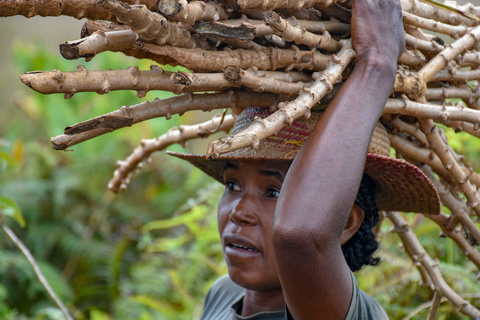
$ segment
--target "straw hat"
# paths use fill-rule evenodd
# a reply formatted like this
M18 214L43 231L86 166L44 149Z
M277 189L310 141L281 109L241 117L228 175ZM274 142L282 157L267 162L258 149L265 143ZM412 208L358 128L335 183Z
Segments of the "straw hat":
M400 211L433 214L438 214L440 210L440 202L438 194L432 183L419 168L407 162L389 157L390 151L390 143L385 128L379 123L375 129L370 143L364 172L375 182L375 198L378 209L386 211ZM266 159L288 161L292 161L298 151L306 140L321 116L321 112L313 112L308 120L300 119L293 122L291 126L283 129L276 135L260 141L259 147L255 149L248 147L227 153L210 160L203 155L168 152L169 154L188 161L215 179L223 184L223 171L228 160ZM256 107L248 107L237 117L233 129L233 134L240 132L249 126L256 117L264 118L272 114L268 108Z

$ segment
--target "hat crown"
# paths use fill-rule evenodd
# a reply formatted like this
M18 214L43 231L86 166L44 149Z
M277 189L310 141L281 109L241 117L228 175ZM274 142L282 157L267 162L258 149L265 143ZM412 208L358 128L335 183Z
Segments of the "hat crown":
M299 151L318 122L324 112L312 111L310 118L301 118L293 121L291 125L284 128L276 134L261 141L259 147L255 149L248 147L227 153L223 156L242 157L267 158L274 158L293 159ZM232 133L236 134L246 129L254 122L259 119L264 119L273 113L269 109L264 107L247 107L236 118ZM390 156L390 143L386 129L378 122L373 133L368 149L368 153L386 156ZM343 131L343 128L338 129Z

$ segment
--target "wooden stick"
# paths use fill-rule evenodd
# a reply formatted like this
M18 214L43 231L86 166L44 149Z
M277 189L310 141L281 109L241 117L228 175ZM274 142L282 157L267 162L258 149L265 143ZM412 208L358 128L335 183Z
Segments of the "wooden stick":
M470 19L452 11L425 3L418 0L400 0L403 10L418 16L426 18L430 18L435 17L435 20L444 23L454 25L465 25L471 27L476 25L476 21Z
M337 52L340 48L339 43L335 40L333 40L329 33L325 31L323 35L315 34L307 31L304 27L300 27L293 25L286 20L282 18L276 13L272 11L269 11L264 14L265 23L270 26L275 33L288 41L292 41L299 45L303 44L313 48L317 48L324 49L331 52Z
M78 71L68 72L61 72L58 70L50 72L30 72L20 76L22 82L34 90L44 94L63 93L70 97L75 93L80 92L96 92L100 94L105 94L111 91L122 90L133 90L138 92L140 96L144 96L149 90L159 90L170 91L178 94L182 92L182 87L173 83L171 79L172 72L165 71L156 65L152 65L149 70L139 70L136 66L121 70L94 71L88 70L83 66L78 66Z
M283 96L289 97L292 96L298 96L299 93L307 87L307 84L300 82L293 83L291 82L281 81L273 78L263 77L256 75L255 72L240 69L235 67L228 67L224 69L224 76L229 81L251 89L256 92L269 92Z
M463 66L466 65L480 66L480 52L467 52L462 55L458 57L456 59L459 64Z
M419 129L418 122L413 123L413 124L402 121L399 116L395 115L391 115L388 118L388 123L394 127L396 131L392 131L394 135L397 131L405 133L414 138L419 142L421 146L428 146L428 143L424 134ZM386 118L385 114L381 117Z
M73 17L77 19L104 20L110 20L114 21L115 17L108 11L97 7L97 0L84 0L80 1L72 0L2 0L0 3L0 17L20 15L24 16L28 18L35 16L40 16L44 17L51 16L59 16L61 15ZM125 0L126 3L133 4L145 4L152 12L156 10L155 4L156 0Z
M449 299L459 310L459 311L468 316L474 318L480 317L480 311L458 295L445 281L439 269L439 260L434 260L428 255L413 231L412 231L410 226L400 214L396 212L388 212L387 216L395 226L395 230L399 235L402 242L405 248L410 248L407 252L417 268L421 266L424 268L430 277L435 290L439 292L443 296Z
M183 28L179 27L176 23L167 21L163 16L151 11L145 6L130 6L118 0L99 0L98 5L114 14L118 22L128 25L142 40L154 43L158 45L167 44L183 48L194 48L209 49L210 45L205 41L199 38L192 36L189 31Z
M171 20L181 22L185 25L192 25L197 21L211 21L224 20L228 19L228 14L222 5L218 3L212 2L195 1L189 2L185 0L158 0L157 5L159 12Z
M439 130L435 125L432 120L426 119L419 119L420 128L426 136L430 146L434 152L438 155L444 166L449 172L455 181L460 190L464 193L468 201L468 204L477 214L480 218L480 199L473 185L469 182L467 177L461 167L449 151L447 147L441 138L439 132Z
M284 103L279 105L279 110L265 119L259 119L253 123L246 129L238 134L232 135L210 143L207 152L207 157L214 157L221 154L249 146L256 148L261 140L276 133L288 124L301 117L310 115L310 109L319 102L322 97L331 90L341 74L355 54L351 46L351 42L347 40L343 43L343 47L335 59L338 63L332 63L323 73L316 75L314 84L302 91L297 99L289 103Z
M438 53L444 49L444 47L435 41L433 40L428 41L419 39L407 33L405 35L406 44L407 48L412 49L418 49L422 52L434 53Z
M403 22L423 29L448 35L456 39L457 38L464 35L468 29L466 26L462 25L454 26L447 24L431 19L420 17L405 11L403 11Z
M427 100L438 100L442 101L448 98L459 98L467 102L472 101L480 96L480 91L474 92L467 84L462 86L455 87L435 88L428 88L425 92L425 96Z
M36 276L51 298L60 309L62 313L66 320L73 320L73 318L66 307L61 300L57 295L50 285L48 281L44 275L34 257L29 250L21 240L17 236L12 229L11 229L4 223L2 214L0 217L0 225L3 230L14 244L21 252L27 259L29 263L32 267Z
M438 291L434 291L434 296L432 300L432 304L431 309L429 313L428 320L435 320L436 315L441 301L442 296L441 295Z
M410 50L405 50L400 57L398 62L401 64L406 65L411 67L412 69L417 70L421 69L422 67L426 65L427 61L424 56L420 56L414 53Z
M464 71L460 69L456 69L452 70L441 70L430 79L431 82L439 81L458 82L466 82L474 80L480 80L480 69Z
M462 107L454 107L443 105L438 105L415 102L408 99L388 99L387 103L384 110L384 114L399 114L410 115L419 118L426 118L438 121L465 121L474 124L480 123L480 111Z
M98 31L87 37L80 40L70 41L60 45L60 52L65 59L71 60L83 57L89 59L102 52L109 51L118 52L118 51L122 52L126 50L131 50L135 48L135 44L137 40L138 35L129 29L127 30L106 32Z
M452 237L450 233L456 232L456 226L461 222L464 227L472 236L479 245L480 243L480 231L475 224L470 218L469 212L470 210L464 201L459 200L452 195L452 191L448 190L445 185L440 182L435 176L430 167L423 165L419 166L422 170L432 182L437 190L442 202L451 212L451 216L445 219L443 213L441 219L434 220L436 217L431 216L430 218L439 224L446 236ZM478 252L472 245L468 246L462 242L461 246L462 250L476 265L480 270L480 255ZM476 257L472 260L473 255Z
M242 49L232 50L226 48L222 51L206 51L199 49L187 49L170 46L161 46L145 43L141 47L153 55L167 56L174 60L179 64L191 70L198 72L217 72L228 66L235 66L244 69L256 68L260 70L272 71L283 69L287 71L296 70L313 70L317 71L324 70L331 60L331 56L322 54L317 51L302 51L297 48L287 49L280 49L273 47L268 47L267 49L255 51Z
M456 132L463 131L468 133L478 138L480 138L480 128L476 125L474 125L470 123L466 123L462 121L448 121L443 123L444 124L449 127L453 128Z
M427 165L432 168L434 172L450 183L455 184L454 179L450 175L447 169L443 165L441 161L435 153L428 149L422 148L407 140L397 135L389 133L389 137L391 145L394 149L406 159L414 162L418 162L423 163Z
M155 139L142 140L141 145L136 148L129 157L122 161L117 161L117 168L114 173L113 177L108 184L108 189L116 193L120 193L126 189L132 177L132 173L135 169L140 167L142 161L149 158L153 152L160 151L173 144L184 144L186 141L197 138L205 138L214 133L221 131L227 132L233 127L234 121L233 116L229 115L224 118L219 115L217 115L210 120L206 122L194 125L183 125L179 128L173 127L165 134Z
M54 149L59 150L64 150L76 144L113 131L125 127L130 126L139 122L158 117L164 117L169 118L174 114L182 114L191 110L196 110L209 111L222 108L243 108L247 106L256 105L268 107L273 107L286 99L267 93L255 93L244 91L227 91L229 92L205 94L188 94L160 100L148 101L132 106L125 106L120 109L98 117L67 127L63 135L56 136L51 139Z
M294 1L272 0L254 1L256 0L232 0L231 8L248 9L274 10L278 8L297 10L304 8L310 8L314 7L319 8L325 8L335 4L336 0L302 0Z
M425 82L429 82L432 77L438 72L446 66L449 61L454 59L455 57L464 52L474 45L475 43L479 42L480 36L480 26L479 26L466 33L465 35L446 48L438 54L423 67L418 72L418 77Z

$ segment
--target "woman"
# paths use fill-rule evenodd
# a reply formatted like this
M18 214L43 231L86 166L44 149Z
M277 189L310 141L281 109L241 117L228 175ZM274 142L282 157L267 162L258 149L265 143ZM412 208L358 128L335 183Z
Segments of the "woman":
M439 209L439 201L433 186L417 168L388 157L389 149L387 145L384 156L367 152L372 135L394 83L397 61L404 48L404 36L400 6L397 0L354 0L352 11L352 41L357 54L353 72L319 120L315 112L309 120L298 121L277 135L262 142L258 150L246 149L224 155L218 159L207 160L202 156L178 154L226 185L226 189L218 207L218 225L229 275L218 280L208 294L202 319L386 319L386 313L373 299L359 289L352 274L364 264L374 264L378 261L371 256L376 247L371 230L379 217L374 203L381 209L436 213ZM242 129L257 116L267 116L268 110L248 107L237 119L234 132ZM375 136L381 135L382 129L378 127Z

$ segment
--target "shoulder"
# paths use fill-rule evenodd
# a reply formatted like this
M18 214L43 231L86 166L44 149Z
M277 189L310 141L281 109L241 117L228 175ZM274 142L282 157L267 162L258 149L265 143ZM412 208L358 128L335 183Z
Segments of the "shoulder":
M365 320L369 319L376 320L388 320L388 317L385 311L378 303L375 299L363 291L359 288L355 277L352 272L353 290L352 299L348 313L345 320L355 320L360 319Z
M221 277L213 284L208 293L205 301L203 313L201 319L226 319L231 313L230 309L233 304L243 297L245 289L237 285L226 275Z

